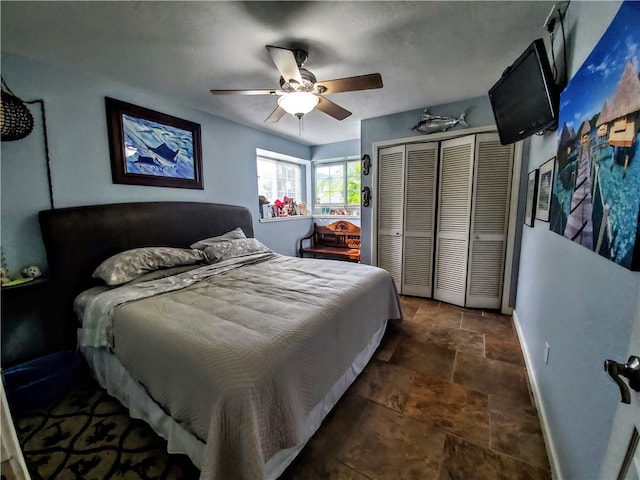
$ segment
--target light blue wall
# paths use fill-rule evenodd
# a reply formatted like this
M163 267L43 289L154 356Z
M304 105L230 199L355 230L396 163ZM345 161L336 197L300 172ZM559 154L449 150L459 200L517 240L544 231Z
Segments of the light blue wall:
M244 205L252 210L256 237L273 249L286 255L295 255L295 241L310 230L310 221L259 224L256 173L255 149L259 148L310 160L310 147L177 104L168 99L106 79L37 62L2 52L1 64L3 77L14 92L24 99L45 99L55 206L62 207L90 204L144 201L202 201ZM118 185L112 183L104 99L105 95L202 124L202 139L204 190ZM2 246L11 272L27 264L46 265L45 256L37 221L37 211L49 208L44 151L39 110L32 108L37 123L35 131L24 140L1 143L1 189L2 212L1 224Z
M360 148L360 143L359 139L344 141L324 145L312 146L311 149L311 160L322 160L347 157L348 156L359 156Z
M360 150L362 155L369 154L373 164L376 161L372 154L373 148L373 143L391 140L399 140L420 135L411 129L420 119L424 109L419 109L411 111L364 120L361 124ZM462 127L458 125L451 130L462 130L466 128L487 126L495 124L488 96L474 98L436 106L429 106L429 113L436 115L459 117L461 113L467 111L466 120L468 127ZM362 263L371 263L372 254L371 250L372 232L372 213L370 208L362 208L361 214L362 244L361 251ZM372 175L362 176L362 187L368 186L375 196L375 191L372 185Z
M619 361L626 360L632 321L636 317L640 292L640 273L627 270L550 231L549 223L536 221L534 228L524 228L522 243L518 292L516 302L516 317L522 333L524 346L529 355L529 372L538 386L562 476L567 479L586 479L597 478L609 437L612 420L620 399L618 389L603 371L603 360L609 358ZM570 2L566 23L569 78L575 73L598 41L619 8L620 2ZM532 138L527 172L536 168L556 154L556 134ZM550 345L549 363L544 365L544 342ZM556 44L556 59L561 52Z

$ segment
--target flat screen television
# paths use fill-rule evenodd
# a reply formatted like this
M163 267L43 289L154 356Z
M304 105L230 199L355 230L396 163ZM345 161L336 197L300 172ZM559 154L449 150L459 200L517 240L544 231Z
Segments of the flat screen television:
M556 127L557 123L559 103L559 90L554 81L543 40L539 38L533 42L515 62L505 70L501 77L488 92L501 143L505 145L510 144L528 137L535 133Z

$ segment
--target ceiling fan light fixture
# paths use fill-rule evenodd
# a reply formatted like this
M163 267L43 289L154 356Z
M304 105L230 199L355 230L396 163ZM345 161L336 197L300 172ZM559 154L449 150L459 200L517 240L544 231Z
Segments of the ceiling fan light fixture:
M320 100L315 94L308 92L291 92L283 95L278 99L278 105L288 113L300 118L314 109Z

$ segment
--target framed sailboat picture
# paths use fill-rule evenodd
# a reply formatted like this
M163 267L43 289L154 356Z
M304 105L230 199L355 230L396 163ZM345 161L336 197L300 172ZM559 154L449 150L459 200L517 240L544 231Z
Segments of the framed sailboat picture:
M199 124L111 98L105 97L106 105L113 183L123 184L199 189L203 189L201 143L201 133Z
M551 202L550 223L551 230L576 243L625 268L636 271L640 270L640 143L640 74L638 48L640 44L640 2L626 1L621 6L609 27L561 95L558 136L558 147Z

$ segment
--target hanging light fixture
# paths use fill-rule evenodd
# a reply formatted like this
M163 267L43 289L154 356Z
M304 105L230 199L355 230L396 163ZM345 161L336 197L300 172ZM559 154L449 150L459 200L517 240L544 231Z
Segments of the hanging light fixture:
M2 83L2 88L0 100L0 123L1 141L13 141L23 139L31 133L34 125L34 118L25 103L11 92L6 85L3 78Z
M278 100L278 105L288 113L300 118L313 110L319 101L318 97L314 94L309 92L292 92L282 95Z
M2 142L19 140L28 136L32 131L34 127L34 119L27 105L39 104L42 117L42 130L44 145L44 150L46 161L48 185L50 204L52 209L55 209L52 183L51 168L51 163L48 140L44 100L38 99L26 101L21 99L14 94L5 82L4 78L0 78L1 82L0 105L0 139Z

